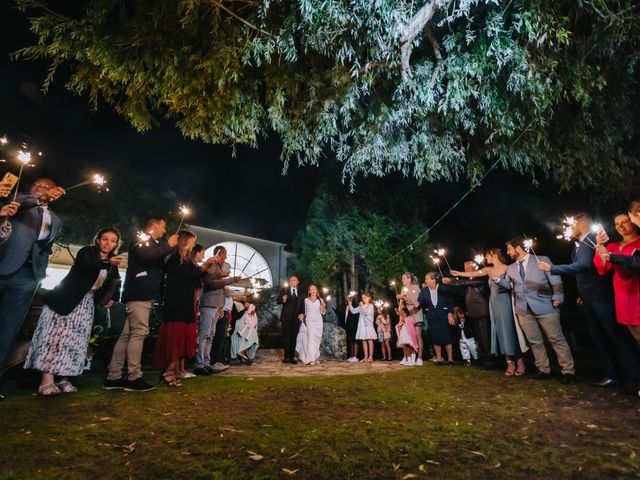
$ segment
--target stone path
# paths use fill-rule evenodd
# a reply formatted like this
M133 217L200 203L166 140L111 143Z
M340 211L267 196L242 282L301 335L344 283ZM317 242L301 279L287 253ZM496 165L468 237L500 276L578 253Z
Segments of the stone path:
M277 376L312 376L335 375L346 375L388 372L402 370L408 368L398 364L399 360L390 362L378 360L371 363L351 363L341 360L322 358L319 365L304 365L300 363L296 365L282 363L283 353L282 349L259 349L257 355L256 361L250 366L243 365L239 366L232 366L226 371L216 376L272 377Z

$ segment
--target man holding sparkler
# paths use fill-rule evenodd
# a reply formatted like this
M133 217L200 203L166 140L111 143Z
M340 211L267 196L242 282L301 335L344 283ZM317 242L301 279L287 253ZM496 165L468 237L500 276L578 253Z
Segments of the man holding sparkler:
M127 316L122 332L116 343L108 369L108 375L104 382L103 389L122 389L133 392L152 390L156 388L144 380L141 368L141 360L144 341L149 332L149 319L152 307L159 293L162 280L165 257L171 253L178 240L177 234L171 235L166 242L163 238L166 232L166 220L159 218L149 218L146 223L144 231L139 233L139 239L132 241L128 250L129 254L122 302L126 304ZM126 359L129 377L124 381L123 370Z
M46 276L46 270L54 241L61 231L62 222L53 211L49 210L49 203L59 198L66 192L50 179L40 178L35 181L26 195L21 194L15 195L15 201L21 205L11 220L12 233L0 250L0 376L3 372L10 351L30 306L31 301L41 281Z
M566 230L565 238L577 240L571 255L572 263L565 265L551 265L546 262L541 262L537 265L542 271L557 275L575 275L577 288L583 307L588 329L596 352L600 359L603 372L603 379L594 385L602 387L612 387L618 385L622 373L636 385L640 385L640 365L629 341L626 329L616 322L611 273L600 277L593 262L597 231L592 230L592 218L585 212L565 219ZM620 366L625 372L619 372L616 363L616 356Z
M507 269L504 277L494 279L501 287L513 289L515 296L515 309L519 323L526 336L531 348L538 371L530 377L537 380L550 378L550 368L548 356L545 348L543 334L547 337L557 356L562 372L562 382L566 384L575 383L575 374L573 357L563 333L560 321L559 308L564 300L564 291L561 277L543 271L536 265L541 262L553 265L548 257L538 255L533 252L531 244L533 240L528 240L523 237L517 237L506 243L507 253L514 261ZM533 256L527 252L531 249Z

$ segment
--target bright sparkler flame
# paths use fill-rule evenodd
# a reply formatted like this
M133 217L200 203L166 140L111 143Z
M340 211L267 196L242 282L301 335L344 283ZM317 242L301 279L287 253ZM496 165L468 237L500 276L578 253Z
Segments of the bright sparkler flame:
M327 295L326 298L327 303L329 301L330 301L332 297L330 296L332 295Z
M25 165L29 164L31 161L31 153L20 150L17 157L19 161Z
M97 173L93 175L93 183L99 186L99 187L103 186L106 182L106 180L104 176Z
M376 308L381 309L384 307L385 302L382 300L376 300L373 302L376 307Z
M435 257L431 256L430 257L431 259L434 264L437 265L440 263L440 258Z
M475 254L473 261L479 265L483 263L484 261L484 256L480 254L476 255Z
M6 135L2 135L4 136L0 137L0 144L2 147L6 146L9 142L9 141Z
M565 240L570 241L574 238L573 231L577 223L574 217L570 216L566 216L562 222L562 234L557 236L556 238Z
M591 232L596 233L598 233L602 231L603 229L602 224L597 223L593 223L591 227Z
M523 242L524 249L527 253L532 249L534 241L531 239L525 239Z
M152 237L150 235L143 231L138 231L137 233L137 237L139 241L138 245L143 245L147 246L149 245L149 241Z
M322 290L323 293L327 294L329 291L330 290L326 287L323 287Z
M434 250L434 251L435 254L441 257L445 255L446 254L446 250L444 248L441 248L439 249Z
M180 208L180 214L184 216L186 216L190 214L191 213L190 208L185 205L182 205Z
M350 291L348 295L349 298L351 298L355 296L356 294L356 292L354 291Z

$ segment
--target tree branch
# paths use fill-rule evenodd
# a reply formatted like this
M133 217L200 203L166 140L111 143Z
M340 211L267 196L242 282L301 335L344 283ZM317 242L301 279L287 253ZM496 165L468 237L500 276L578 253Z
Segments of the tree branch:
M429 24L425 25L425 31L429 40L431 43L436 59L436 65L432 74L430 84L430 89L433 89L438 76L442 61L443 57L438 43Z
M400 40L401 42L401 61L402 77L406 80L410 73L410 59L413 47L413 42L417 36L425 27L432 18L435 13L437 0L431 0L424 4L412 18L406 28Z
M212 3L217 6L224 11L244 24L253 29L268 36L272 35L270 33L260 28L246 20L237 14L227 7L223 5L221 1L216 0L212 0Z

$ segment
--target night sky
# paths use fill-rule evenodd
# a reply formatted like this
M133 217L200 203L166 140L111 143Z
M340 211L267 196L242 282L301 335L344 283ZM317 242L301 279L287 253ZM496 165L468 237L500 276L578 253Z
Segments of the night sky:
M171 123L165 123L144 134L138 133L123 119L104 106L93 113L87 99L74 96L64 89L65 78L62 71L46 95L40 90L46 69L46 64L9 60L9 53L34 42L26 19L12 7L12 2L2 2L0 9L0 133L15 141L28 140L34 149L41 149L46 154L36 168L29 170L29 176L48 175L63 186L82 181L93 171L103 171L112 183L125 176L130 177L142 189L154 190L179 204L191 199L194 211L191 223L291 244L296 234L305 224L307 210L313 198L314 190L322 179L340 183L340 166L329 157L320 167L291 166L287 174L283 176L278 139L265 139L257 150L241 147L233 159L230 147L209 145L185 139ZM449 247L449 260L457 265L471 256L473 250L495 245L503 246L505 240L521 232L538 237L537 253L551 255L556 262L567 261L571 245L555 239L556 232L548 228L565 213L587 210L606 223L614 212L625 207L626 199L604 205L592 202L588 193L577 191L559 193L557 186L549 182L539 187L533 186L530 178L499 170L490 174L486 181L431 233L431 241ZM429 214L424 222L425 229L453 204L468 188L468 182L431 184L416 188L414 180L393 176L384 181L406 185L409 202L426 202ZM370 180L358 179L358 186L364 186Z

